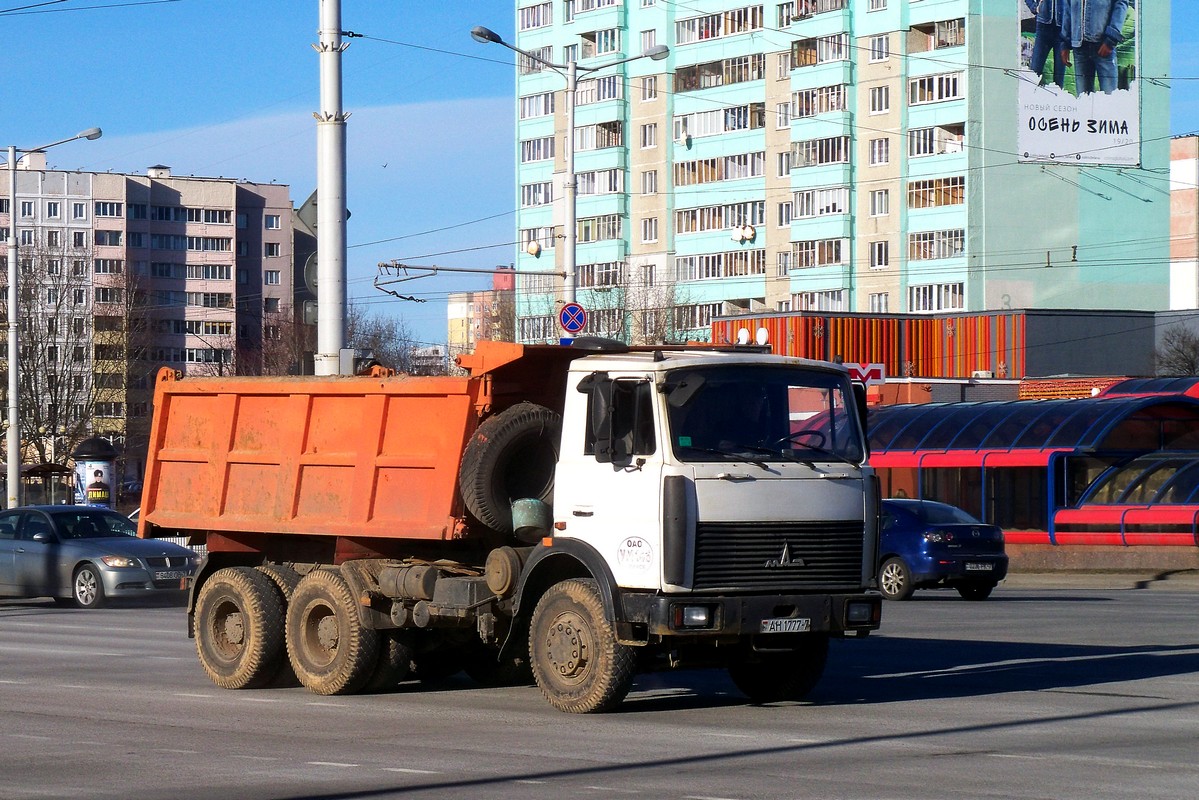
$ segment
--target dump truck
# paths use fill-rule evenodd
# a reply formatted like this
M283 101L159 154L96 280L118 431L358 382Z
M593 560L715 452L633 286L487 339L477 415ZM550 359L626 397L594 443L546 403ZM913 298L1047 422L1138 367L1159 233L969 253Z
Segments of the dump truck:
M803 698L823 673L831 637L863 637L880 625L880 597L874 593L879 484L867 462L863 394L839 365L733 348L632 348L609 341L578 339L573 347L486 342L457 360L465 376L396 376L378 368L366 376L290 377L183 377L165 367L157 376L139 536L185 536L208 552L193 579L186 617L201 667L219 687L241 689L301 684L320 695L386 690L409 678L431 681L462 670L485 685L535 683L552 706L568 713L602 712L620 705L638 673L670 668L721 667L753 702Z

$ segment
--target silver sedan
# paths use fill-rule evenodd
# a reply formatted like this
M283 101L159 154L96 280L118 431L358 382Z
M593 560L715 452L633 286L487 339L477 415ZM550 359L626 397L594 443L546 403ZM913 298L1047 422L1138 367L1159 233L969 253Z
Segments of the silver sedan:
M172 595L182 597L195 571L199 559L192 550L169 542L136 538L136 525L121 514L93 506L28 506L0 512L0 596L31 597L51 596L60 604L96 609L108 598L158 595Z

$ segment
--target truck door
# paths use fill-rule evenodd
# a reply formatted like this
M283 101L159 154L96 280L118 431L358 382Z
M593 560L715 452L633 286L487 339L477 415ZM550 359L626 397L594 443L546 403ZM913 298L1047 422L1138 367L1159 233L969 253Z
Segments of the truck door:
M662 462L660 429L654 414L654 385L645 378L620 378L608 381L602 385L580 384L587 397L573 419L582 419L582 424L565 428L555 487L555 521L565 522L564 536L585 540L604 556L618 584L626 588L658 588L661 556L660 507Z

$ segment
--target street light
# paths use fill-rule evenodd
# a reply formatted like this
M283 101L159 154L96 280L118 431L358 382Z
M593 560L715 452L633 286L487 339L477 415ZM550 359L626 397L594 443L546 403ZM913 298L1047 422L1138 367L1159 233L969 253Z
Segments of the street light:
M19 503L20 469L20 436L18 391L19 380L18 311L18 261L17 224L18 203L16 195L16 174L18 153L27 154L44 151L52 147L81 139L95 140L102 136L101 128L93 127L67 138L34 148L24 149L9 145L7 149L8 173L9 218L7 252L8 297L7 302L8 324L7 340L8 350L8 424L6 439L7 447L7 508L16 507Z
M574 143L575 103L577 87L577 74L580 70L589 74L610 67L644 58L659 61L669 56L669 48L664 45L654 45L638 55L627 57L595 66L578 66L573 60L567 64L553 63L504 41L497 33L485 27L477 26L471 29L471 37L481 43L495 43L509 49L562 75L567 81L566 95L567 131L564 156L566 172L565 192L565 252L564 261L565 283L564 287L565 303L576 302L577 271L576 262L577 236L577 178L575 172L575 147Z

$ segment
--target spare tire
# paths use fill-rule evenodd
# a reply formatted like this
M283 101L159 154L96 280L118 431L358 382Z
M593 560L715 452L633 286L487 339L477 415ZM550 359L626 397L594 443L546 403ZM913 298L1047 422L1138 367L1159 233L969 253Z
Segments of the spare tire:
M522 402L484 420L476 430L465 450L459 472L459 486L466 509L473 519L497 533L507 534L513 531L511 503L515 500L529 498L552 504L554 475L561 440L561 416L551 409L528 402Z

